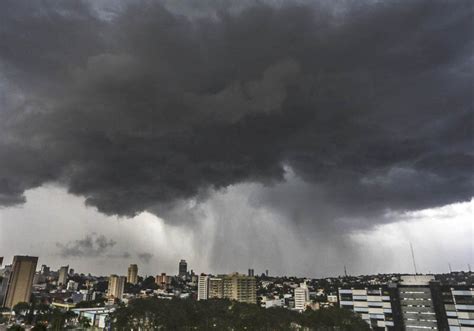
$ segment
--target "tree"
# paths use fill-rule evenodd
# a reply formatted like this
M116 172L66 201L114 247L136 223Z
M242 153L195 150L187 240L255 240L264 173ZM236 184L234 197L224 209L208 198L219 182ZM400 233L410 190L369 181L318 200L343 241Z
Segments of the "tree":
M81 327L85 329L91 327L91 320L89 318L82 316L80 317L79 318L79 323L81 326Z
M325 309L318 311L309 311L302 314L283 308L275 308L265 309L257 305L241 303L228 300L217 299L198 301L187 299L181 299L166 300L154 298L135 299L126 306L119 307L111 316L111 325L113 330L207 330L263 330L282 331L305 328L312 331L362 331L369 330L368 324L351 312L337 308Z
M143 290L150 289L155 290L159 287L158 286L155 281L155 278L151 276L150 276L146 278L140 283L140 288Z
M56 331L63 330L67 321L77 316L76 315L75 313L71 311L66 311L64 312L59 309L55 308L52 313L51 316L50 322L52 329Z
M36 324L32 329L32 331L47 331L47 327L43 324Z
M15 325L11 326L6 330L11 331L24 331L26 330L22 327L18 325Z
M53 310L50 305L43 303L41 303L36 306L36 311L35 320L37 324L43 322L47 322L50 320L51 316Z
M29 303L25 302L18 302L13 308L14 313L15 311L15 315L18 315L25 316L28 312L30 308L30 307Z

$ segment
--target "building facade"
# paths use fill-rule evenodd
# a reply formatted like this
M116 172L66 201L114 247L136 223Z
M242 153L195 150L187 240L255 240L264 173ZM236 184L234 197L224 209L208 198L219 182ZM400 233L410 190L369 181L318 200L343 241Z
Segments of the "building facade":
M208 298L211 299L219 299L224 298L224 281L222 277L210 277L208 283Z
M199 276L198 277L198 283L197 296L197 300L207 300L209 296L209 277L206 275L201 275Z
M38 257L26 256L14 256L11 270L6 285L3 306L9 308L13 308L18 302L29 302L30 300L34 276L37 264Z
M340 307L351 310L360 315L362 319L368 323L373 330L385 330L389 331L394 330L401 330L401 322L396 313L394 314L395 293L387 288L375 287L373 288L363 288L339 289L338 296Z
M178 276L181 278L186 278L187 276L187 262L185 260L181 260L179 263L179 267Z
M239 302L256 304L256 281L255 277L251 277L243 275L236 273L232 273L234 274L226 275L223 279L223 292L224 298L235 300Z
M443 306L446 316L446 324L450 331L474 331L474 288L465 286L459 286L455 287L444 287L442 290Z
M199 276L198 285L198 300L211 299L219 299L224 298L240 302L257 304L256 295L256 278L236 273L228 275L222 275L217 277L209 276Z
M125 281L126 283L126 277L122 276L115 275L111 275L109 278L108 291L108 298L111 299L117 299L121 300L123 296Z
M3 268L2 280L0 283L0 307L2 307L3 306L7 291L8 287L8 284L12 270L12 265L6 265L4 269Z
M422 329L427 330L439 330L438 325L438 319L436 313L435 301L433 299L432 289L429 284L434 281L434 277L429 275L412 275L410 276L402 276L398 290L402 316L404 329L409 331Z
M138 266L135 264L131 264L128 268L127 278L127 282L132 284L135 285L138 283Z
M300 284L300 287L295 288L294 292L295 310L301 311L305 311L306 307L310 300L309 294L309 290L306 284L307 283L304 283Z
M340 307L352 310L357 313L370 325L373 330L396 330L419 331L427 330L474 331L474 288L467 286L443 286L430 275L410 275L401 277L400 282L377 288L339 288L338 299Z
M171 282L172 277L168 275L165 274L167 273L162 273L161 275L157 275L155 278L155 283L161 288L165 288L172 283Z
M69 267L68 265L66 266L62 266L58 271L58 286L66 285L68 276Z

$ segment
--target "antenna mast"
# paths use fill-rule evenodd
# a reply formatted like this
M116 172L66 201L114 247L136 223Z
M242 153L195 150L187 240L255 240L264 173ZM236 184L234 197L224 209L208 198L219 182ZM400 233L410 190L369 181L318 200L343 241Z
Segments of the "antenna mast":
M413 264L415 272L415 276L416 275L418 274L416 265L414 252L413 247L411 241L410 243L411 254L412 256Z

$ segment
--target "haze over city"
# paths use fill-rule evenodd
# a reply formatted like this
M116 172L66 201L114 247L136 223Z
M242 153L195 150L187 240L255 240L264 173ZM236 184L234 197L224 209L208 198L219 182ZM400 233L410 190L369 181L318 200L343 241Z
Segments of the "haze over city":
M474 264L473 187L473 7L471 1L414 0L214 1L5 1L0 4L0 252L7 262L15 255L39 255L39 263L56 267L69 263L78 272L101 275L122 274L131 263L138 263L141 275L177 272L177 261L184 258L195 272L229 273L253 268L258 273L318 277L344 274L344 265L352 275L392 272L414 273L410 244L414 250L419 271L424 273L466 269Z

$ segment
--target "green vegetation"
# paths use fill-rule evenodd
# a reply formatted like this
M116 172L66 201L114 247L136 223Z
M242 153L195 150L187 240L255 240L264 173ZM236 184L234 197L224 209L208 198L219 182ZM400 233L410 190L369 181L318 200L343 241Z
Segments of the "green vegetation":
M30 308L30 304L26 302L19 302L13 307L13 311L14 311L16 315L21 315L23 316L27 314Z
M34 300L32 303L20 302L13 307L16 316L20 318L29 324L35 324L34 330L44 330L45 325L49 325L49 330L63 330L68 322L77 316L71 311L64 311L46 304L41 303L37 304ZM9 331L13 327L18 327L17 325L10 327ZM34 315L33 312L37 312Z
M14 325L10 327L6 330L11 331L25 331L25 328L22 327L18 325Z
M263 330L267 331L290 330L321 331L355 331L369 330L369 326L357 316L349 311L336 308L324 309L317 311L309 310L301 314L284 308L275 308L265 309L255 305L233 302L226 300L210 300L200 301L175 299L171 300L163 300L155 298L135 299L127 306L123 306L117 309L111 316L112 329L117 331L126 330L231 330Z

